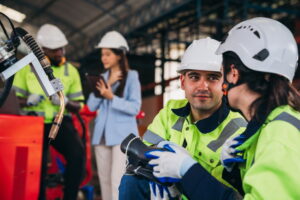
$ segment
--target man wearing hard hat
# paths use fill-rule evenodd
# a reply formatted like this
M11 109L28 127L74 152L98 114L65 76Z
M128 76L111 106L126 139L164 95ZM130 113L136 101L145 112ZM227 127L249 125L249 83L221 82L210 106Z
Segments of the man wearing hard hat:
M226 139L242 133L245 130L246 122L240 114L229 110L226 104L222 99L223 95L222 90L223 77L222 66L222 56L214 54L220 43L212 38L206 38L205 39L195 40L187 49L184 54L180 65L177 70L180 74L181 87L185 92L186 99L180 100L170 100L154 119L148 128L143 137L144 142L149 145L156 145L163 148L165 140L173 142L185 148L192 157L217 179L225 184L229 184L222 178L223 168L220 164L220 157L221 147ZM152 199L171 199L181 195L175 185L168 187L152 183L149 189L149 181L140 177L125 175L122 179L120 187L120 200L149 199L151 190ZM162 182L166 181L161 177L157 178ZM145 155L152 158L150 153ZM180 157L176 161L181 163ZM168 171L168 168L163 169Z
M218 182L182 148L172 143L173 152L151 152L153 160L148 163L154 165L154 176L177 181L185 195L191 200L235 200L242 199L247 200L254 199L258 200L283 199L295 200L300 198L300 176L297 172L300 167L299 157L300 153L300 94L291 84L297 69L299 55L296 41L292 33L285 25L273 19L262 17L257 17L240 22L229 31L227 36L215 53L223 56L224 82L223 87L229 107L239 111L249 122L243 135L230 138L225 142L222 148L220 161L225 168L230 179L237 177L243 196L239 198L236 191Z
M61 30L56 26L49 24L44 24L39 30L37 34L37 41L45 53L46 57L50 60L54 75L62 81L64 88L63 92L64 92L66 103L66 111L56 139L51 143L54 148L63 155L67 163L64 174L64 200L76 200L80 183L83 177L85 156L83 143L73 125L71 116L69 112L78 112L84 99L82 92L81 81L77 69L72 65L66 61L64 47L69 43ZM14 84L17 94L21 101L21 108L27 113L33 115L43 116L45 125L44 130L44 136L42 162L42 166L40 190L39 199L45 199L45 192L46 186L45 179L47 172L48 139L48 135L54 118L59 109L59 100L57 95L53 95L51 98L47 98L39 84L34 74L31 70L30 66L27 66L17 73L15 77Z

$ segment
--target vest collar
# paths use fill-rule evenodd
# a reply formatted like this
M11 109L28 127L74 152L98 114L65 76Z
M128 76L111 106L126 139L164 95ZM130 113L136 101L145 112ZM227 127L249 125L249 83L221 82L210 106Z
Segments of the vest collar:
M240 150L247 148L250 144L251 146L252 140L249 138L254 138L256 134L258 131L266 122L265 123L267 116L262 114L261 115L261 119L265 119L261 121L258 121L254 118L248 122L248 124L245 131L241 134L244 137L240 137L239 141L240 145L238 147L239 151ZM253 135L254 137L252 137Z
M230 110L229 110L224 101L223 101L219 109L214 112L210 117L197 121L195 124L200 132L204 133L208 133L213 131L214 130L225 120L228 115ZM173 113L178 116L186 118L191 112L190 103L187 103L184 107L176 109L172 109Z

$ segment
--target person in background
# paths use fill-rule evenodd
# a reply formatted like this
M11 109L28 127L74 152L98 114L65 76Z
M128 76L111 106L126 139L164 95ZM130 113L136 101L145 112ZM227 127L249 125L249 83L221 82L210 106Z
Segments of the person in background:
M224 169L220 164L220 159L221 147L226 139L240 134L245 130L246 122L239 113L230 111L223 99L222 86L223 81L222 62L222 56L214 54L220 42L208 37L198 40L194 40L192 44L187 48L182 58L180 66L177 70L180 74L181 87L185 92L186 99L178 100L170 100L166 105L156 116L153 121L149 126L143 137L144 142L148 145L160 145L166 141L172 141L188 151L188 155L190 155L206 170L220 181L229 184L222 178ZM149 180L142 177L126 173L123 177L120 186L120 200L128 200L151 199L166 199L172 199L181 196L177 188L173 186L167 187L154 183L149 187ZM179 158L173 161L178 164L182 159Z
M243 135L227 140L222 148L221 161L223 165L231 175L239 175L244 195L242 199L300 199L300 175L296 172L300 167L300 98L299 93L291 84L297 67L298 55L297 44L290 30L278 21L267 18L260 17L244 21L236 25L229 31L228 36L216 52L223 55L223 60L225 79L223 87L228 99L230 107L240 111L249 122ZM175 153L167 152L148 152L153 156L157 157L149 162L155 166L153 174L158 177L173 178L177 180L183 189L183 193L193 200L200 199L231 200L236 198L236 192L217 181L200 165L187 154L187 152L174 144L170 144Z
M300 68L298 68L295 74L295 76L292 83L295 88L299 91L300 91L300 77L299 76L300 72Z
M57 151L63 155L67 163L64 174L64 200L76 200L81 180L83 179L84 173L84 168L85 156L83 144L77 132L74 128L70 112L78 112L84 99L82 92L81 81L77 69L71 64L66 61L64 47L69 43L61 30L54 25L46 24L41 26L37 34L37 41L42 48L46 56L50 61L53 71L55 77L60 79L64 87L63 93L65 94L66 109L63 120L56 139L50 143ZM16 74L13 85L17 95L19 98L22 109L29 115L36 115L44 117L44 135L42 161L41 179L39 199L42 200L46 199L45 195L46 185L45 177L47 176L48 137L52 124L52 122L59 109L59 100L56 94L49 98L47 98L29 65L27 66Z
M121 177L125 170L125 155L121 152L120 147L121 141L131 133L138 135L138 130L135 116L138 114L141 106L141 88L137 72L129 69L128 61L126 55L129 50L127 42L121 34L115 31L112 31L105 34L102 38L97 47L101 49L101 60L106 71L102 75L104 79L99 80L96 86L99 92L97 95L91 93L88 99L87 104L91 111L99 111L95 120L95 124L92 142L94 146L102 197L103 200L118 200L118 187Z

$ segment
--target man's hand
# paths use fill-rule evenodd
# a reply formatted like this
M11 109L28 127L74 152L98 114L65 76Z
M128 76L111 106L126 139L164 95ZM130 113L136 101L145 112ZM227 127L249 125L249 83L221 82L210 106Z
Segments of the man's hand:
M44 96L36 94L30 94L28 98L27 99L27 103L26 101L27 106L35 106L39 104L44 98Z
M97 83L96 87L102 96L107 99L113 99L114 94L113 94L110 84L107 84L107 88L103 80L100 79Z
M50 97L51 99L52 104L54 105L58 105L59 107L60 103L60 102L58 94L55 94ZM65 101L65 105L66 104L68 103L68 99L65 95L64 97Z
M235 148L243 143L243 142L245 138L243 135L240 135L234 138L228 138L225 142L222 149L221 153L221 157L220 160L222 164L228 172L231 172L235 164L236 163L240 163L245 162L245 161L241 155L238 154L242 152L235 149Z
M71 112L75 113L80 111L81 107L80 102L78 101L74 101L70 100L65 96L64 95L65 103L65 108L70 112ZM51 96L50 99L53 105L61 106L60 105L59 96L56 94L55 94Z
M153 150L146 152L145 157L153 159L149 161L149 165L153 166L153 174L160 182L164 183L168 183L179 182L182 177L190 167L197 162L190 156L188 151L182 147L175 144L167 141L162 142L157 145L160 146L170 151L165 151Z
M154 182L150 182L151 198L151 200L171 200L179 198L181 194L174 184L168 187L166 186L164 186Z

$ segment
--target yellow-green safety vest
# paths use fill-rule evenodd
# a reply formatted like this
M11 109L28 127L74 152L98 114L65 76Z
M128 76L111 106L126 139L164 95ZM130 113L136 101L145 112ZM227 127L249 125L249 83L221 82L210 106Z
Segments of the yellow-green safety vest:
M175 143L186 148L196 161L200 164L211 174L220 181L230 186L222 177L223 167L220 162L220 158L221 148L223 144L229 137L233 137L244 132L247 123L239 113L230 111L224 103L222 105L219 109L208 118L193 123L191 120L190 110L190 106L187 100L170 100L154 119L152 123L149 125L147 130L143 137L144 142L149 145L154 144L158 144L160 141L167 140Z
M271 112L261 127L246 141L236 149L244 151L244 159L246 159L246 163L239 165L241 173L243 189L245 193L244 199L248 200L252 199L259 200L274 199L283 200L289 200L300 199L300 176L298 172L300 168L300 113L294 110L291 106L286 105L278 107Z
M36 94L43 95L44 99L36 106L25 107L22 109L26 112L33 111L40 116L44 116L44 123L51 123L54 117L57 113L60 107L52 104L49 98L47 98L39 83L30 66L28 65L21 70L17 73L14 78L13 87L16 91L16 96L27 98L31 94ZM52 66L54 76L60 79L64 87L63 93L69 100L84 101L84 95L83 97L81 82L79 74L76 68L71 64L66 62L64 65L58 66ZM67 110L64 114L68 114Z

